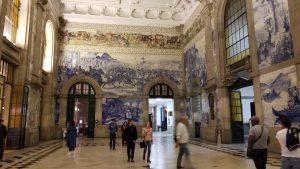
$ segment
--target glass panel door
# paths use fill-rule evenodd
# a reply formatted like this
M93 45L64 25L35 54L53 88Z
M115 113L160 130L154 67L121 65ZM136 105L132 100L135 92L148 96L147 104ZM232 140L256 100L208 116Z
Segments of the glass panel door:
M243 143L244 141L243 122L242 107L241 96L241 92L239 91L231 91L230 103L231 111L231 119L232 137L232 142L235 143Z

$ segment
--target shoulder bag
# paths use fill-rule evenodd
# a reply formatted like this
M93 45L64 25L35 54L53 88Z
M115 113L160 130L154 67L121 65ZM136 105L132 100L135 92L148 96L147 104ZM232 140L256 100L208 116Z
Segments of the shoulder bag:
M246 156L249 158L253 158L253 154L252 147L251 148L247 150ZM264 128L265 127L261 126L261 133L257 139L256 138L252 146L260 139L263 133Z

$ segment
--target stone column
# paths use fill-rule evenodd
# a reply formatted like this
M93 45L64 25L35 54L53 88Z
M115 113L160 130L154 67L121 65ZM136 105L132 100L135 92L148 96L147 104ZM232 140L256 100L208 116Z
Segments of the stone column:
M66 117L67 111L66 113L67 109L67 100L68 96L66 95L61 95L60 98L60 107L59 111L60 109L59 118L59 124L63 127L67 126L66 125Z
M35 39L34 37L33 42L35 45L33 49L33 57L32 64L33 62L32 75L33 75L32 78L33 81L38 81L39 83L42 74L41 70L43 55L43 51L44 27L44 12L45 10L43 6L40 2L37 2L35 5L36 16L34 16L35 18L35 29L34 35L35 33Z
M43 140L47 140L54 139L56 135L55 123L54 114L54 99L53 95L54 96L53 92L49 91L47 91L47 88L43 90L42 102L42 106L41 110L42 110L41 114L40 123L40 138ZM50 83L49 81L48 83Z
M290 19L290 24L292 36L294 51L295 63L296 67L297 79L297 83L298 89L300 86L300 47L299 49L300 43L300 34L299 36L300 28L300 21L299 23L300 15L300 9L299 11L300 1L298 0L288 0L289 11Z
M221 86L223 87L218 87L219 94L220 100L219 99L220 111L220 121L221 135L222 143L231 143L232 138L231 129L231 122L230 103L230 98L228 88L225 86Z
M257 77L253 77L253 90L255 94L254 93L255 109L256 116L258 116L261 120L262 125L264 120L264 115L262 107L262 104L260 92L260 76L255 76Z
M102 105L103 97L99 95L96 96L95 111L95 120L98 120L98 123L95 124L94 137L102 137L105 135L101 135L101 130L102 132L101 128L102 122ZM68 108L66 107L60 107L61 110L64 109ZM66 115L64 115L64 118L66 118ZM61 116L60 119L62 118Z

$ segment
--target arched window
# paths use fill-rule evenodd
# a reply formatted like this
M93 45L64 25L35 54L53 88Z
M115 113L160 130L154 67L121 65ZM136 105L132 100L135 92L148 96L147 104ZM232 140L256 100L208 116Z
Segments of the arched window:
M224 25L225 29L225 37L226 59L226 64L229 65L234 63L242 59L248 55L249 55L249 43L247 22L246 7L246 1L244 0L228 0L225 11Z
M174 94L172 89L167 85L159 83L159 84L154 85L150 90L149 95L150 98L158 98L156 97L163 98L173 98Z
M19 9L19 4L20 6L19 0L8 0L7 3L7 9L5 19L5 24L3 34L7 39L13 43L17 42L16 41L16 37L18 25Z
M53 27L51 21L47 21L45 29L45 36L44 47L44 51L43 64L42 69L46 71L47 72L51 72L52 70L53 61L54 39L54 34Z
M94 88L89 84L84 82L81 82L77 83L73 85L72 86L69 90L68 94L71 95L95 95L95 93Z

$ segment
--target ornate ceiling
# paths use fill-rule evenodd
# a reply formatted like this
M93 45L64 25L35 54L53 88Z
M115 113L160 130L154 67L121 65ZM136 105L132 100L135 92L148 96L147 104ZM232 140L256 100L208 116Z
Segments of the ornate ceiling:
M183 24L199 5L201 0L61 0L64 18L71 22L94 23L128 25L151 26L177 26Z

